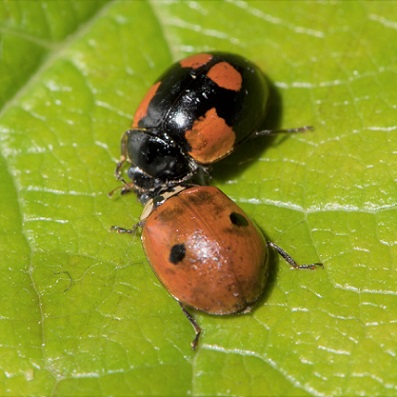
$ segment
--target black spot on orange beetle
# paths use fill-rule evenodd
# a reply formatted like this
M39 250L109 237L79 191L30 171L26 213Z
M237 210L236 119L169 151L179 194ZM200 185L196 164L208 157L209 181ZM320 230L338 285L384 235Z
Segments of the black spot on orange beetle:
M171 249L170 253L169 260L172 264L176 265L183 260L186 254L186 248L184 244L175 244Z
M230 219L234 226L235 225L240 227L243 226L248 226L249 224L247 219L242 215L236 212L232 212L230 215Z

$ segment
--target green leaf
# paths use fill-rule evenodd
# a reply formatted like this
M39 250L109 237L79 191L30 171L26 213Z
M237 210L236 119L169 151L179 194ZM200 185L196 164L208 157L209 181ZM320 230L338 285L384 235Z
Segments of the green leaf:
M145 395L396 395L397 382L393 369L397 352L397 315L396 104L397 26L393 2L133 1L1 1L0 6L0 155L0 224L2 256L0 278L0 395L106 396ZM316 131L251 141L214 167L213 183L240 204L270 238L302 263L322 261L325 267L316 271L293 271L274 255L272 277L264 298L251 314L224 318L195 313L204 331L197 353L189 349L194 332L175 302L156 279L146 261L139 238L109 232L110 225L132 226L140 216L141 206L133 195L106 197L118 184L113 175L122 132L129 127L134 110L156 77L174 61L190 53L216 49L239 53L259 64L275 86L268 124L282 128L314 124Z

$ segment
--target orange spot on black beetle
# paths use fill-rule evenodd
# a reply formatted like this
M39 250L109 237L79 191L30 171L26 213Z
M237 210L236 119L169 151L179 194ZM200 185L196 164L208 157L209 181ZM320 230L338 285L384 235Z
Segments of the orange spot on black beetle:
M239 91L242 86L242 76L230 63L226 62L219 62L210 68L207 74L207 76L219 86L219 87L235 91Z
M184 59L179 62L182 67L185 68L189 68L196 69L208 63L213 57L212 55L203 53L204 54L199 54L193 55Z
M190 156L200 163L205 164L209 164L219 160L224 157L232 151L235 141L235 134L232 128L226 124L225 120L217 115L215 108L212 108L206 112L204 116L195 121L191 130L186 131L185 137L191 148L189 152Z
M142 101L138 107L135 113L132 126L133 128L138 127L138 125L139 121L147 115L148 106L155 95L161 83L161 81L159 81L150 88Z

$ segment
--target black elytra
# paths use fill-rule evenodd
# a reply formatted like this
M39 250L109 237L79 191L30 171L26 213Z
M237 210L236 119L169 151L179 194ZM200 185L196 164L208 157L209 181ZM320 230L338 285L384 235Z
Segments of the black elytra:
M267 81L257 66L242 56L221 52L210 52L191 56L173 64L151 87L136 111L131 129L127 130L122 137L121 148L122 155L115 174L121 179L121 168L125 162L130 163L127 175L132 180L128 188L136 192L141 202L145 203L163 187L188 181L200 170L206 172L207 166L229 155L235 147L252 135L263 124L269 92Z

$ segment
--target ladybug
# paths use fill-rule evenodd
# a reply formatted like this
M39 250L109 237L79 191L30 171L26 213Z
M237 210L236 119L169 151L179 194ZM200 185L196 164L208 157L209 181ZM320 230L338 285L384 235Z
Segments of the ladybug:
M134 232L138 227L142 228L141 240L149 262L155 274L167 290L180 304L184 313L194 328L196 335L192 343L193 350L197 347L201 329L187 308L214 315L226 315L249 312L264 292L269 273L269 249L274 249L294 268L314 269L322 264L299 265L282 249L272 242L267 242L257 227L240 207L217 188L212 186L179 185L171 187L146 203L139 223L131 230L114 227L119 232Z
M124 191L134 190L143 204L166 186L175 185L191 180L195 174L200 173L204 177L208 172L208 166L226 157L242 142L253 136L269 134L268 130L258 132L265 119L269 90L269 86L265 77L258 67L242 56L223 52L208 52L190 56L172 65L151 87L138 107L133 118L132 127L123 134L121 142L121 158L116 169L116 175L124 184ZM121 176L121 170L125 162L129 163L128 175L132 183L125 182ZM303 131L312 127L302 127L296 129L275 131L288 132Z

